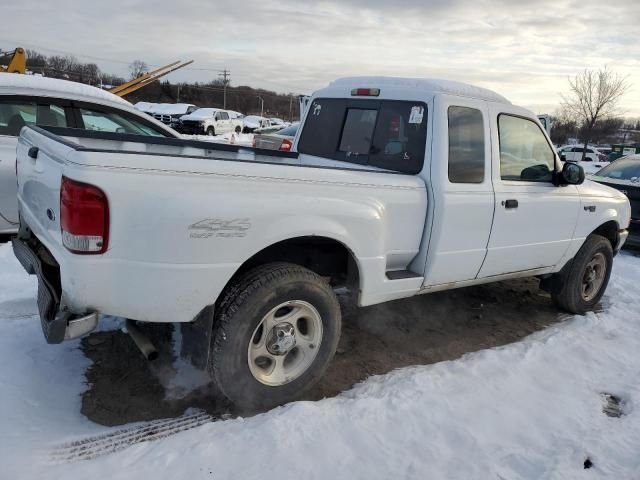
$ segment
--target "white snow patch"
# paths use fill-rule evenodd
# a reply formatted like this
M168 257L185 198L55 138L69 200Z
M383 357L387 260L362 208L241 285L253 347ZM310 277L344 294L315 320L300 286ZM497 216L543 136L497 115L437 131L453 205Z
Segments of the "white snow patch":
M20 479L118 479L229 478L256 479L275 474L281 479L426 479L549 479L640 478L640 311L640 258L624 253L617 257L604 313L576 317L513 344L469 354L457 360L397 370L386 375L372 377L342 395L317 402L297 402L254 417L218 421L153 442L140 443L116 453L77 463L52 464L48 455L52 445L102 431L112 431L90 424L79 412L84 371L89 363L78 349L78 341L55 346L45 344L35 312L35 281L24 274L7 246L0 246L0 407L2 478ZM601 392L611 392L625 401L625 415L618 419L603 415ZM583 470L583 462L589 456L594 468Z

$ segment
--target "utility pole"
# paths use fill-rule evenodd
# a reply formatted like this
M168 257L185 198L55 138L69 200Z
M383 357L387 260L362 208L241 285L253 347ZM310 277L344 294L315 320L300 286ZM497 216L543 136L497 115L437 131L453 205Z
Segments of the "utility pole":
M261 103L261 115L259 116L263 117L264 115L264 100L261 96L257 96Z
M293 121L292 120L292 110L293 96L294 95L290 94L290 98L289 115L289 122Z
M226 109L226 99L227 87L230 82L230 71L225 68L224 70L219 73L219 77L222 79L223 85L223 108Z

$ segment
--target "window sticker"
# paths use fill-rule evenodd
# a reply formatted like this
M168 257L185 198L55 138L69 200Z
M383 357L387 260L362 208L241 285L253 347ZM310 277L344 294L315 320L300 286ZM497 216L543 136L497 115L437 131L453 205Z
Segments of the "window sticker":
M313 108L313 115L315 116L319 116L321 112L322 106L322 105L315 102L314 101Z
M423 119L424 113L424 107L420 106L412 106L411 111L409 119L409 123L412 124L421 124Z

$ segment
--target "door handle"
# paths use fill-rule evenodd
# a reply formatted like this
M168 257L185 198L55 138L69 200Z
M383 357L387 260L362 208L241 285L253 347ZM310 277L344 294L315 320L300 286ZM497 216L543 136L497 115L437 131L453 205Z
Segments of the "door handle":
M507 209L514 209L518 207L518 200L514 199L510 199L506 200L504 200L500 203Z

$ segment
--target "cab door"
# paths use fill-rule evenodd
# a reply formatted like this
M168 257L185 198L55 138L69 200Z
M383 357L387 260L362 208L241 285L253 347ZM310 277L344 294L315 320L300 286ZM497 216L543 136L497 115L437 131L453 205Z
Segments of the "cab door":
M485 277L554 266L560 261L572 241L579 213L580 203L577 187L573 185L556 186L553 181L554 171L560 170L561 166L548 139L537 122L527 117L527 112L511 106L495 104L491 109L493 161L493 181L495 193L495 211L487 255L478 277Z
M487 101L468 98L442 95L436 97L434 107L434 129L431 168L430 173L434 204L434 219L429 243L424 285L430 287L442 284L475 279L485 258L494 212L494 193L492 185L490 123Z

